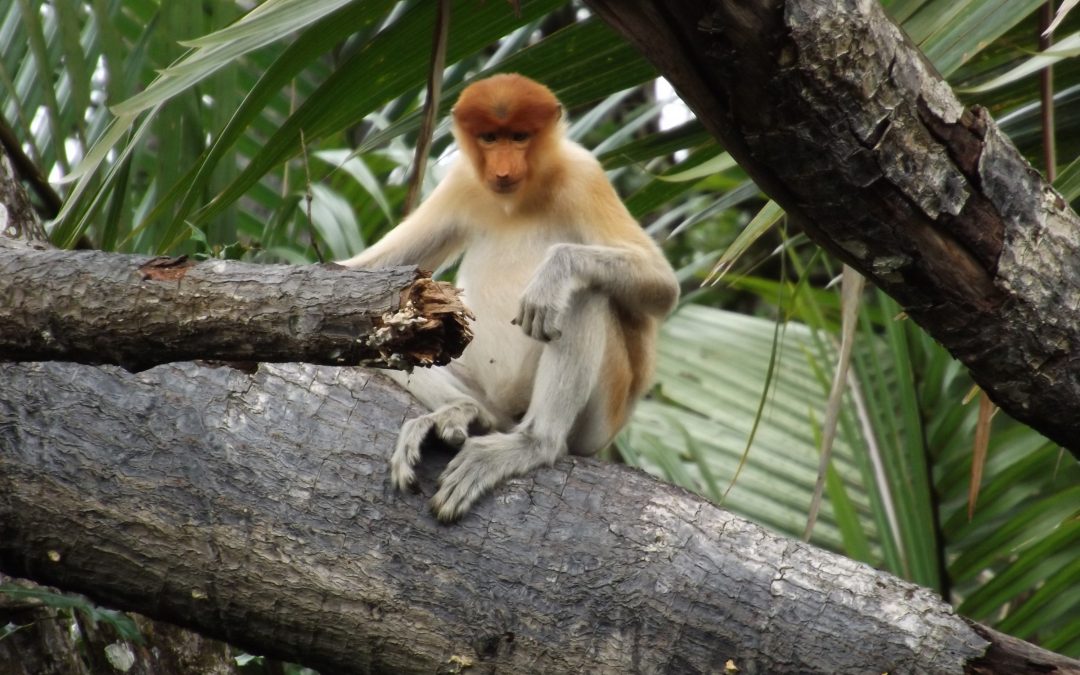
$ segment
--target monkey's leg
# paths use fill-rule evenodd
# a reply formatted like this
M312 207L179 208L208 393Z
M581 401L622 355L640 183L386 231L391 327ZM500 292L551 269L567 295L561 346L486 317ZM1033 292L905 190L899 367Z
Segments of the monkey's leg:
M393 379L406 388L433 412L404 422L390 461L392 482L403 492L415 482L414 468L420 460L422 444L431 433L435 433L442 441L455 447L462 446L469 434L484 433L497 427L497 419L479 399L478 395L460 378L447 368L416 369L408 374L398 372L388 373Z
M546 344L541 355L528 411L522 421L509 432L468 438L440 478L440 487L430 504L438 518L445 522L456 520L482 495L507 478L524 474L536 468L549 465L568 452L568 440L571 434L608 439L608 430L582 428L602 424L603 415L596 412L603 407L603 394L597 390L607 337L617 333L606 296L591 295L569 310L562 335Z

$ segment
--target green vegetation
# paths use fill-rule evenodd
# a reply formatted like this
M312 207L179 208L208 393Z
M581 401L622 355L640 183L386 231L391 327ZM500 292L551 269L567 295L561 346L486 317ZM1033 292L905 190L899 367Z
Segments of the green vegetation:
M45 188L33 191L56 245L306 263L316 259L313 236L326 257L349 257L393 226L399 216L420 121L436 4L419 0L267 0L245 15L240 2L160 0L18 0L0 9L0 115L29 158L60 192L64 210L52 214ZM571 110L571 135L599 154L634 213L663 245L689 291L665 329L656 388L616 444L617 459L644 467L781 532L801 536L816 478L821 427L838 346L841 294L829 284L841 266L787 226L782 216L694 120L667 130L658 125L666 102L655 100L655 69L607 27L578 6L552 0L523 0L518 14L505 2L453 2L443 107L476 75L512 69L547 83ZM964 403L973 386L964 369L909 320L890 299L870 288L863 294L852 367L813 542L937 589L969 617L1074 657L1080 649L1080 464L1053 444L1001 414L995 417L975 514L968 519L968 494L978 402ZM1033 164L1044 170L1036 55L1039 0L885 0L886 7L966 101L987 107ZM1080 62L1076 58L1080 12L1074 12L1056 32L1057 185L1070 201L1080 196ZM436 128L427 189L446 165L449 131L444 123ZM730 270L718 285L699 285L736 239L724 263Z

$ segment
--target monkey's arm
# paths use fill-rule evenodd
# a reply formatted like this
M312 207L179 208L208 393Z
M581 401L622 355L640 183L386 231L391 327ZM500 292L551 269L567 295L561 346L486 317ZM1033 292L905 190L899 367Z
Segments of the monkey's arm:
M649 241L648 246L620 247L593 245L559 244L549 253L550 257L561 258L569 273L580 280L587 289L594 289L609 296L618 304L634 312L642 312L662 318L671 312L677 302L680 291L675 273L663 255Z
M571 244L554 244L524 292L516 323L530 336L545 341L559 337L562 333L564 318L571 304L588 294L604 294L631 314L645 314L661 317L666 316L674 307L679 295L679 285L673 270L658 249L642 234L645 243L622 246Z
M345 266L355 268L371 268L401 265L415 265L422 269L434 272L445 262L459 254L464 244L464 233L460 220L454 216L457 212L454 180L448 176L416 210L380 240L352 258L339 262Z
M562 243L550 246L545 260L537 270L530 286L536 292L542 287L567 287L571 296L582 291L597 292L606 295L629 314L645 314L662 318L672 311L679 297L679 283L672 268L657 245L626 209L597 160L587 150L567 140L561 149L568 159L566 168L569 176L560 188L559 198L554 200L559 210L558 216L574 224L581 235L580 244Z

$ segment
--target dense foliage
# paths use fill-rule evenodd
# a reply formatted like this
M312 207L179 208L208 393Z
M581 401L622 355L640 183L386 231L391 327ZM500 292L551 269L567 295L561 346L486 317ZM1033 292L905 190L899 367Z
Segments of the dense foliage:
M18 0L0 9L0 119L9 153L23 156L24 177L57 245L135 252L171 252L299 263L350 256L394 225L400 216L423 107L437 3L420 0L268 0L256 6L247 0ZM571 110L570 134L600 155L632 211L663 245L685 284L682 306L665 328L657 386L617 443L616 458L647 468L782 532L801 535L817 474L820 432L840 331L840 294L830 283L841 267L806 241L694 120L671 123L680 105L659 95L654 68L584 8L558 0L522 0L519 13L508 3L459 1L453 4L442 109L470 79L495 71L518 71L547 83ZM939 590L966 615L1063 653L1080 655L1080 465L1053 444L1001 414L995 418L974 514L967 511L978 404L965 402L973 385L963 369L879 292L864 293L851 372L814 542ZM884 5L968 103L986 106L1036 167L1046 170L1038 68L1054 60L1058 185L1069 200L1080 191L1080 59L1080 16L1069 16L1057 30L1059 48L1037 58L1040 0L884 0ZM453 153L445 123L436 128L426 186L430 190ZM721 255L728 272L719 284L700 285Z

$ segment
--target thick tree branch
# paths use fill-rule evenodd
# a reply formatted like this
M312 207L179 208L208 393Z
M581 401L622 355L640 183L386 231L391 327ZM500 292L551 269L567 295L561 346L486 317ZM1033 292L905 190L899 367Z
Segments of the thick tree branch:
M0 238L0 340L0 361L68 360L92 364L117 364L135 370L169 362L196 359L231 361L294 361L347 365L364 364L397 367L442 364L459 355L470 338L466 311L452 286L421 276L411 267L366 271L349 270L336 265L293 266L248 264L230 261L191 262L185 259L43 249Z
M372 371L298 365L261 365L256 373L178 363L138 373L61 363L0 364L0 568L9 573L86 593L103 602L178 623L254 650L337 672L433 672L466 663L506 672L722 672L729 658L744 672L961 672L982 657L989 644L930 592L856 562L771 534L684 491L624 467L573 459L500 488L457 526L440 526L425 509L440 462L425 462L420 495L400 495L391 490L386 461L403 418L418 412L407 396Z
M1080 322L1069 319L1080 306L1080 219L1027 163L982 108L965 109L925 59L874 0L655 0L637 3L591 0L587 3L652 60L709 129L752 176L817 242L868 277L903 304L908 314L970 368L973 377L1003 409L1080 455Z

